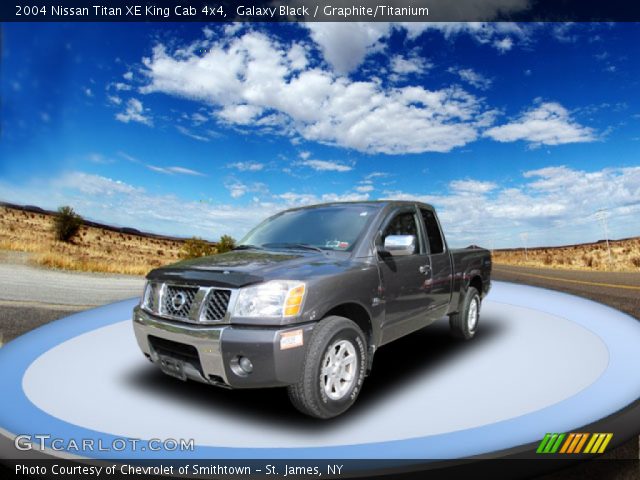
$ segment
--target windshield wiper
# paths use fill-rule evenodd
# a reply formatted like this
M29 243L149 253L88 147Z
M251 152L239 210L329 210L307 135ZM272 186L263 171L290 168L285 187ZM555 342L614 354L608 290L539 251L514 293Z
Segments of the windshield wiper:
M232 249L235 250L244 250L253 249L260 250L264 250L264 248L260 246L249 244L240 244L242 245L238 245Z
M281 243L268 243L263 245L264 247L283 248L296 249L311 250L323 253L325 250L319 247L312 245L304 243L289 243L283 242Z

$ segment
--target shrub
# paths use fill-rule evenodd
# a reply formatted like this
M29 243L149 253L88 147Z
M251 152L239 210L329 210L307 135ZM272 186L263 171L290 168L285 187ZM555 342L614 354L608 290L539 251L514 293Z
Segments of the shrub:
M234 238L228 235L222 235L217 245L217 249L218 253L223 253L231 250L235 248L236 242Z
M71 242L72 239L78 232L83 223L82 217L75 212L70 206L61 206L58 210L54 223L54 227L56 239L65 242Z
M184 259L188 259L201 257L216 254L216 249L214 245L198 237L194 237L185 241L184 242L180 254L180 258Z

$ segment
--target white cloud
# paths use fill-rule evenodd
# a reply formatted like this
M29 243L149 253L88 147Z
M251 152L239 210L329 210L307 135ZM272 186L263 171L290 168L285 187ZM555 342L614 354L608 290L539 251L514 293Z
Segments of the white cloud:
M516 247L521 245L519 233L528 232L530 245L553 245L594 241L602 238L602 233L593 213L604 207L609 210L611 235L615 238L637 235L637 219L640 214L640 167L618 168L607 168L591 172L572 169L561 165L524 172L521 184L514 186L499 186L494 183L469 179L452 181L444 194L409 193L400 191L385 191L385 198L412 199L432 204L437 208L449 242L459 246L475 243L490 247Z
M454 39L455 37L464 35L472 38L479 43L491 46L502 52L514 46L514 39L524 44L527 43L532 31L537 26L531 24L506 22L429 22L421 23L417 22L413 23L403 23L402 27L406 29L410 37L415 39L426 31L439 31L448 39Z
M291 207L323 203L356 201L364 201L369 199L369 195L367 193L349 192L343 194L329 193L320 195L310 194L305 194L293 192L285 192L285 193L278 195L277 198L284 200L286 203L287 208Z
M141 101L135 98L128 99L127 105L125 111L120 113L116 114L115 118L120 121L126 123L132 122L136 122L151 126L153 122L150 117L144 114L145 110L143 105Z
M458 75L462 80L471 85L477 88L482 90L486 90L490 88L492 84L492 80L481 74L469 68L464 69L452 67L447 70L451 73Z
M200 101L215 108L218 119L226 124L260 126L272 133L301 136L305 139L372 153L417 153L431 151L446 152L475 140L484 114L482 101L460 88L454 87L431 91L421 87L385 88L375 81L354 81L319 68L311 67L294 73L287 57L289 50L260 32L248 32L238 38L219 40L211 44L205 55L183 53L169 53L164 45L154 47L152 57L143 59L149 83L140 90L144 93L159 92Z
M262 171L265 166L263 163L255 162L237 162L226 165L228 168L232 168L241 171L246 171L253 172Z
M472 180L466 179L468 180L455 180L450 183L450 189L461 194L482 194L487 193L497 188L497 185L493 182Z
M505 37L505 38L498 40L493 41L493 45L496 49L502 53L504 53L512 49L514 43L511 37Z
M268 193L268 188L264 183L256 182L251 184L247 184L243 182L236 179L231 179L225 182L225 187L229 192L230 196L235 199L242 197L246 194L251 192L256 193Z
M177 125L176 128L179 132L186 136L196 140L204 142L208 142L210 139L207 137L193 132L189 129L181 125Z
M354 168L352 166L346 165L338 162L321 160L317 160L309 159L310 160L305 160L295 163L298 165L306 166L314 170L319 171L325 171L346 172L350 171Z
M608 168L592 171L577 170L564 166L551 166L526 172L515 186L499 186L489 182L468 178L451 181L445 193L384 191L385 198L418 200L433 204L437 209L451 246L463 246L473 243L495 248L521 246L520 232L529 232L529 246L575 243L602 239L602 232L594 213L605 207L609 214L610 238L620 238L637 235L637 220L640 215L640 167ZM0 200L24 204L32 204L52 209L65 204L71 205L85 218L162 233L188 237L196 235L214 239L225 233L240 237L265 217L289 207L326 202L368 200L369 192L352 191L320 194L291 191L272 195L263 183L247 184L231 179L227 185L233 198L242 198L250 191L257 194L245 204L232 206L223 202L203 202L157 193L111 178L80 172L69 172L53 178L33 179L26 185L0 180Z
M123 78L128 81L131 81L133 78L133 73L130 71L123 74Z
M112 85L118 91L128 91L132 89L133 88L129 85L121 82L118 82Z
M313 40L319 47L325 59L338 74L348 74L359 66L368 54L382 48L380 40L389 34L391 27L389 23L375 22L308 22L303 25L309 29L310 35Z
M545 145L556 145L583 142L591 142L596 140L596 134L592 128L583 126L572 119L570 114L561 104L554 102L545 102L525 112L518 118L504 125L494 127L487 130L485 135L499 142L510 142L522 140L530 143L534 146Z
M90 87L89 89L88 87L86 88L84 88L83 91L86 96L90 98L94 96L93 92Z
M146 167L156 172L170 175L177 174L193 176L204 176L206 175L195 170L183 167L177 166L162 167L154 165L148 164L147 163Z
M275 213L285 206L284 202L271 206L251 202L242 206L233 206L220 201L214 203L183 199L172 194L152 193L142 188L109 178L81 172L71 172L52 179L33 180L27 185L6 184L0 180L0 200L37 205L50 209L55 209L62 205L70 205L85 218L115 225L131 227L146 231L184 237L198 236L214 240L227 233L238 239L267 216Z
M415 50L406 55L407 56L398 54L393 56L390 61L390 65L391 71L395 74L397 78L401 78L411 74L420 74L425 72L433 67L433 64L422 58Z
M191 119L194 125L198 126L208 121L208 118L202 114L198 112L196 112L191 115Z
M107 97L110 103L114 104L115 105L119 105L122 103L122 99L118 96L114 95L111 95Z
M365 193L373 191L375 189L373 185L369 184L361 184L355 188L356 191L361 193Z

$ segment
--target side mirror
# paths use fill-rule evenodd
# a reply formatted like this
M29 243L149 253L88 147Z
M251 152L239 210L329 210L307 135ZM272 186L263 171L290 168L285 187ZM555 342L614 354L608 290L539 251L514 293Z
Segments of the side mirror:
M385 238L383 249L384 252L394 256L403 256L415 254L416 238L414 235L390 235Z

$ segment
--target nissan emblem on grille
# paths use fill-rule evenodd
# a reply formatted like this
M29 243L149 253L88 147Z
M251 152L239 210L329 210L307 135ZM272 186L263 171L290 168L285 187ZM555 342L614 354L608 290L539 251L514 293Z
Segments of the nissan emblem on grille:
M185 305L186 301L185 294L181 292L177 292L172 298L172 306L173 306L175 310L179 310Z

